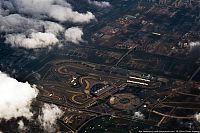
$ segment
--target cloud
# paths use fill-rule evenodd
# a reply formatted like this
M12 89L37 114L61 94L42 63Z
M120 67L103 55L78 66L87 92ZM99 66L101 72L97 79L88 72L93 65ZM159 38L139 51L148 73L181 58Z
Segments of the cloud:
M60 41L57 38L58 35L64 31L64 29L61 25L54 22L47 21L43 21L29 18L22 17L21 15L17 14L10 14L12 15L4 16L6 17L0 16L0 26L0 31L6 32L8 35L4 36L6 37L6 43L10 43L13 47L17 47L34 48L39 48L46 47L50 45L54 45Z
M83 32L81 28L76 27L72 27L68 29L65 31L65 39L66 41L71 42L77 44L78 44L78 43L83 41L82 36L83 36Z
M95 19L95 17L91 12L83 13L79 13L76 11L74 11L70 8L65 8L58 6L53 6L51 12L50 11L49 16L59 21L69 21L77 23L87 23L94 19Z
M18 14L10 14L12 15L4 16L0 16L0 31L2 32L11 33L15 32L13 33L25 32L29 30L34 30L41 31L43 27L45 31L45 32L52 33L56 34L55 35L64 30L63 26L57 23L53 22L40 20L29 18L24 17Z
M34 33L34 32L32 33L28 36L24 34L8 34L6 37L6 43L10 43L13 47L24 47L28 49L33 48L43 48L48 46L57 44L59 41L55 35L51 33L44 33L40 32Z
M144 114L143 114L139 111L134 112L134 115L132 117L132 118L137 119L144 119L145 118Z
M38 17L43 18L50 18L48 17L55 19L59 21L69 21L78 23L82 23L89 22L96 17L90 12L82 13L75 11L74 12L70 4L63 0L11 0L12 4L16 7L16 11L20 13Z
M96 17L90 12L81 13L74 11L72 7L69 3L64 0L5 0L7 1L0 0L0 33L2 32L6 33L5 37L6 39L6 43L10 43L13 47L36 48L42 48L58 44L56 43L62 42L66 38L62 38L65 34L65 29L61 22L69 21L75 23L87 23ZM56 20L56 22L52 22L52 19ZM78 39L76 42L76 44L78 40L80 42ZM73 41L68 40L71 42Z
M2 119L7 120L9 120L13 118L18 119L16 118L23 117L32 121L32 117L35 112L31 112L31 106L32 102L37 96L39 92L36 88L36 86L32 86L28 83L27 82L25 83L19 82L15 79L10 77L4 73L0 72L0 123ZM42 127L49 132L54 132L56 128L55 124L56 124L57 117L58 118L64 113L55 105L50 105L45 103L43 107L42 108L42 114L38 116L39 122L43 125L40 127ZM26 130L26 126L25 128L24 123L22 120L18 121L18 129L21 130Z
M38 117L39 121L42 125L42 126L46 131L51 132L55 132L55 124L57 119L60 118L63 113L61 109L60 109L55 105L44 104L43 108L42 109L42 114Z
M191 42L189 43L189 47L190 57L195 58L199 58L200 56L200 41L195 41L197 42Z
M0 73L0 119L3 119L8 120L12 118L24 117L28 119L30 119L33 115L34 114L30 111L32 102L36 97L38 93L38 91L37 89L26 82L26 83L19 82L15 79L12 78L5 74L1 72Z
M198 41L194 42L190 42L189 44L190 48L190 50L196 49L194 48L199 48L200 46L200 42Z
M200 121L200 113L196 114L195 113L194 117L199 123Z
M88 3L92 5L94 5L101 8L111 7L111 4L109 2L101 1L101 2L93 0L88 0Z
M21 130L25 130L26 129L24 125L24 123L21 119L18 123L18 129Z
M45 32L49 33L53 33L54 35L58 35L58 34L63 32L65 28L61 25L53 22L50 22L46 21L45 23L43 22L45 24L43 24L45 31Z

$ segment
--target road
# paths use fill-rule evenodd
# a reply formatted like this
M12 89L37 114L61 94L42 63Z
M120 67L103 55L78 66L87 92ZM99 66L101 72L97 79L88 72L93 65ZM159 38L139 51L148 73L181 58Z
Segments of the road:
M200 66L199 66L192 75L188 81L189 81L189 82L193 80L194 77L198 74L200 70Z
M178 116L166 114L153 110L152 112L156 114L160 115L164 117L174 118L179 119L194 119L194 118L193 114L192 116L184 116L186 117L182 116Z
M129 55L129 53L130 53L139 45L135 45L135 46L129 49L118 61L115 65L115 66L119 66L118 65L125 57Z

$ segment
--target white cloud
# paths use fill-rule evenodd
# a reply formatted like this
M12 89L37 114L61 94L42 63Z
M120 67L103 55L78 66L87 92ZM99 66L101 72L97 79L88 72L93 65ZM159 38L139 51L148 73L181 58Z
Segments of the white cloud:
M1 72L0 73L0 119L4 119L8 120L12 118L22 117L22 116L28 119L30 119L32 116L33 115L31 111L30 110L33 99L35 99L38 93L38 91L37 89L26 82L26 83L19 82L15 79L12 78Z
M24 47L29 49L32 48L43 48L48 46L57 44L59 41L55 35L51 33L44 33L40 32L34 33L35 32L31 33L27 38L27 35L21 34L10 34L6 36L6 43L10 43L13 47Z
M39 17L44 18L46 17L50 17L55 19L59 21L69 21L81 23L89 22L96 17L90 12L84 13L80 13L76 11L73 11L73 10L70 4L63 0L24 0L12 0L13 5L14 5L19 13L21 13Z
M56 5L51 8L52 9L49 13L49 16L57 20L62 21L69 21L77 23L87 23L96 18L95 17L91 12L84 13L80 13L76 11L74 11L70 8L66 8Z
M55 124L57 119L60 118L63 113L61 109L60 109L55 105L44 104L43 108L42 109L42 113L38 118L44 129L49 132L55 132Z
M59 24L52 22L45 22L44 26L45 30L45 32L50 33L54 33L52 34L58 35L58 34L63 32L65 28Z
M0 30L6 32L18 32L26 30L32 28L36 29L40 28L35 26L39 26L35 24L35 21L33 21L30 19L28 19L19 15L20 14L10 14L12 15L4 16L0 16Z
M20 130L24 130L25 128L24 123L21 119L18 123L18 129Z
M145 118L144 114L143 114L139 111L133 113L135 114L131 117L135 119L135 118L138 119L144 119Z
M200 42L198 41L194 42L190 42L189 45L191 50L194 48L200 47Z
M51 22L52 18L58 21L64 22L65 21L70 21L76 23L87 23L96 18L91 12L81 13L74 11L72 7L69 3L64 0L8 0L4 1L0 0L0 33L5 32L6 34L5 39L6 37L6 42L10 44L15 47L36 48L41 48L57 44L57 43L61 42L66 38L60 38L65 35L65 29L61 23L57 22ZM72 41L76 43L82 41L78 37L74 37L78 40ZM79 35L82 36L82 32L78 31ZM66 40L69 41L71 40Z
M81 28L76 27L72 27L68 29L65 31L65 39L66 41L71 42L77 44L78 44L78 43L83 41L82 36L83 36L83 32Z
M26 82L27 83L18 82L16 79L12 78L5 74L0 71L0 122L2 119L9 120L13 118L24 117L30 121L32 117L34 112L31 112L31 105L32 101L36 98L39 92L36 88L36 85L32 86ZM49 132L54 132L57 118L62 117L60 116L64 113L55 105L44 104L42 108L42 114L38 116L39 121L42 125L43 128ZM19 121L18 122L18 129L21 130L26 130L26 128L23 121L21 120Z
M6 36L6 42L12 44L12 46L17 47L33 48L37 48L46 47L50 45L54 45L60 41L57 38L60 32L61 34L65 31L64 30L63 26L54 22L46 21L22 17L22 16L18 14L14 14L3 17L4 16L0 16L0 31L4 31L4 32L8 33ZM13 33L11 34L9 34L9 33ZM41 33L44 32L46 33Z
M198 56L199 58L200 54L200 41L195 41L197 42L190 42L189 45L189 51L192 55L193 53L193 57L197 57Z
M200 121L200 113L196 114L195 113L194 117L199 123Z
M13 33L13 32L17 33L22 32L26 32L28 30L33 29L39 31L41 31L43 27L46 33L47 32L48 32L56 34L63 31L65 29L61 25L54 22L40 20L29 18L24 17L18 14L13 14L6 16L1 16L0 14L0 31L3 31L9 33Z
M111 7L111 4L109 2L103 1L99 2L99 1L92 0L88 0L88 3L94 5L98 7L104 8L109 7Z

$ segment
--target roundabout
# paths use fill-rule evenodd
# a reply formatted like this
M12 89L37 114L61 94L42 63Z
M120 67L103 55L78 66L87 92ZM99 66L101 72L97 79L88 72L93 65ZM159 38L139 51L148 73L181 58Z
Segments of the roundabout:
M136 96L129 93L125 93L121 94L116 94L111 97L110 97L109 101L109 105L114 108L121 110L132 110L136 108L140 103L140 99Z

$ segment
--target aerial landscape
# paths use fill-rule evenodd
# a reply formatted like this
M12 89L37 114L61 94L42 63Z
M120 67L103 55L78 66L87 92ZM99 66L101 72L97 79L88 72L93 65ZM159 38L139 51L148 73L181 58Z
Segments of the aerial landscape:
M0 0L0 133L117 133L170 132L175 133L182 132L200 133L200 0Z

